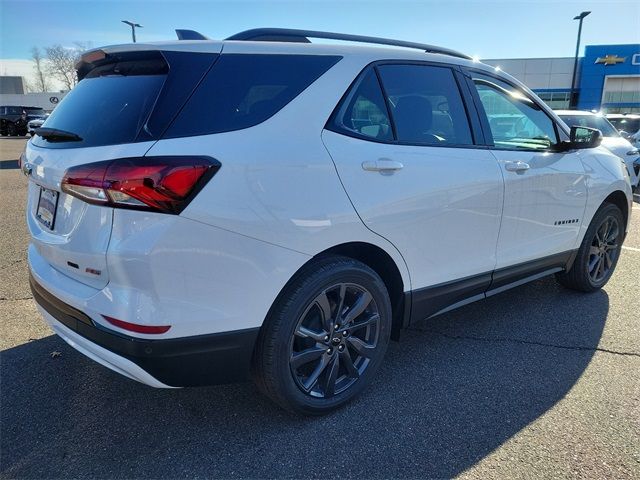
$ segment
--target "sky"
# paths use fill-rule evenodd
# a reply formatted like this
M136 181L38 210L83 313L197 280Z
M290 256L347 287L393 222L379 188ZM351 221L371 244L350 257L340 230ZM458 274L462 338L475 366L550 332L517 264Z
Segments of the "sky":
M504 0L434 0L413 1L403 0L369 1L361 0L323 1L319 0L266 1L120 0L0 0L0 74L31 75L30 51L33 46L43 47L58 44L71 47L76 42L97 46L131 42L130 28L120 20L128 19L144 25L137 32L138 42L175 39L174 29L183 28L196 30L211 38L221 39L246 29L262 27L300 28L395 38L438 45L458 50L482 58L512 58L574 56L578 22L571 19L585 9L593 12L584 20L582 44L617 44L640 43L640 0L618 0L583 1L565 0L510 1Z

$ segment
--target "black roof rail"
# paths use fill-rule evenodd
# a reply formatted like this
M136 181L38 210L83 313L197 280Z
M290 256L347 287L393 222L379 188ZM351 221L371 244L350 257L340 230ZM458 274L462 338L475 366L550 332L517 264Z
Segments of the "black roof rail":
M458 51L431 45L385 38L327 32L321 31L275 28L259 28L244 31L229 37L225 40L256 41L297 42L310 43L309 37L314 38L338 40L365 43L386 45L418 49L430 53L437 53L465 59L473 58Z
M187 29L177 29L175 30L178 40L210 40L209 38L196 31Z

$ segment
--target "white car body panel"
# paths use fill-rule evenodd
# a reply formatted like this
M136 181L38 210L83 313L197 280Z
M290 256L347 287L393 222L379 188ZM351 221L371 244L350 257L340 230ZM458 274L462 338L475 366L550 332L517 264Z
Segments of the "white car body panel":
M200 136L197 143L188 138L162 139L149 150L148 155L208 155L223 163L220 171L187 207L182 216L309 255L315 255L334 246L350 242L364 242L380 247L392 257L402 276L405 290L411 290L411 279L402 256L392 244L363 225L338 178L332 160L322 142L321 133L327 119L357 73L371 60L367 57L359 57L352 61L341 61L280 111L264 122L249 129L217 134ZM286 143L274 141L284 131L289 130L291 125L296 125L295 134L288 137ZM318 112L311 117L306 114L310 111Z
M585 174L578 151L563 153L547 153L492 150L502 169L505 183L504 206L497 251L497 269L564 252L577 248L579 227L582 220L587 198ZM522 172L508 171L504 166L509 162L525 162L531 168ZM555 222L579 220L578 222L559 225Z
M104 319L103 315L141 325L172 325L165 334L132 334L139 338L174 338L228 331L260 327L274 299L291 276L312 257L306 255L178 216L120 210L115 213L113 231L107 254L111 281L103 288L94 288L71 278L52 266L33 244L29 247L29 260L32 274L40 284L66 303L88 315L96 324L131 335L132 333L110 324Z
M637 162L640 157L640 153L636 153L630 156L630 152L639 151L629 141L621 137L603 137L601 145L619 157L626 164L632 186L638 186L639 178L635 172L634 163Z
M581 159L584 166L586 175L587 200L579 237L580 242L585 234L591 220L602 203L612 192L624 192L627 199L627 208L628 216L625 230L627 232L633 210L633 195L626 167L619 158L603 147L581 151Z
M324 142L332 156L341 179L360 217L370 229L386 238L398 248L409 266L413 288L418 289L494 270L496 263L496 250L503 200L503 181L499 166L489 151L485 149L392 145L368 141L325 130L323 134ZM379 159L397 161L403 165L403 169L390 173L365 171L362 166L363 161Z

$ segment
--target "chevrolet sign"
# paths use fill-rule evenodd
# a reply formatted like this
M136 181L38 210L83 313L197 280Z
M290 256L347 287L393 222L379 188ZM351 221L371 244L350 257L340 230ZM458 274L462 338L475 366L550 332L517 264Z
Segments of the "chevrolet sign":
M616 55L615 55L608 54L603 57L599 57L595 60L595 64L603 64L606 66L611 65L615 65L619 63L623 63L626 61L626 57L620 57Z

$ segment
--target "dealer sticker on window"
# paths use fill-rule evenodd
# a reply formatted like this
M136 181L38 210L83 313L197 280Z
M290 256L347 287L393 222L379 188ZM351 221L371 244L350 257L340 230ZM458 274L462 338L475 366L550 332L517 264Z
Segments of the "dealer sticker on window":
M41 188L40 196L36 213L37 219L46 227L51 230L53 229L58 198L58 192L44 188Z

